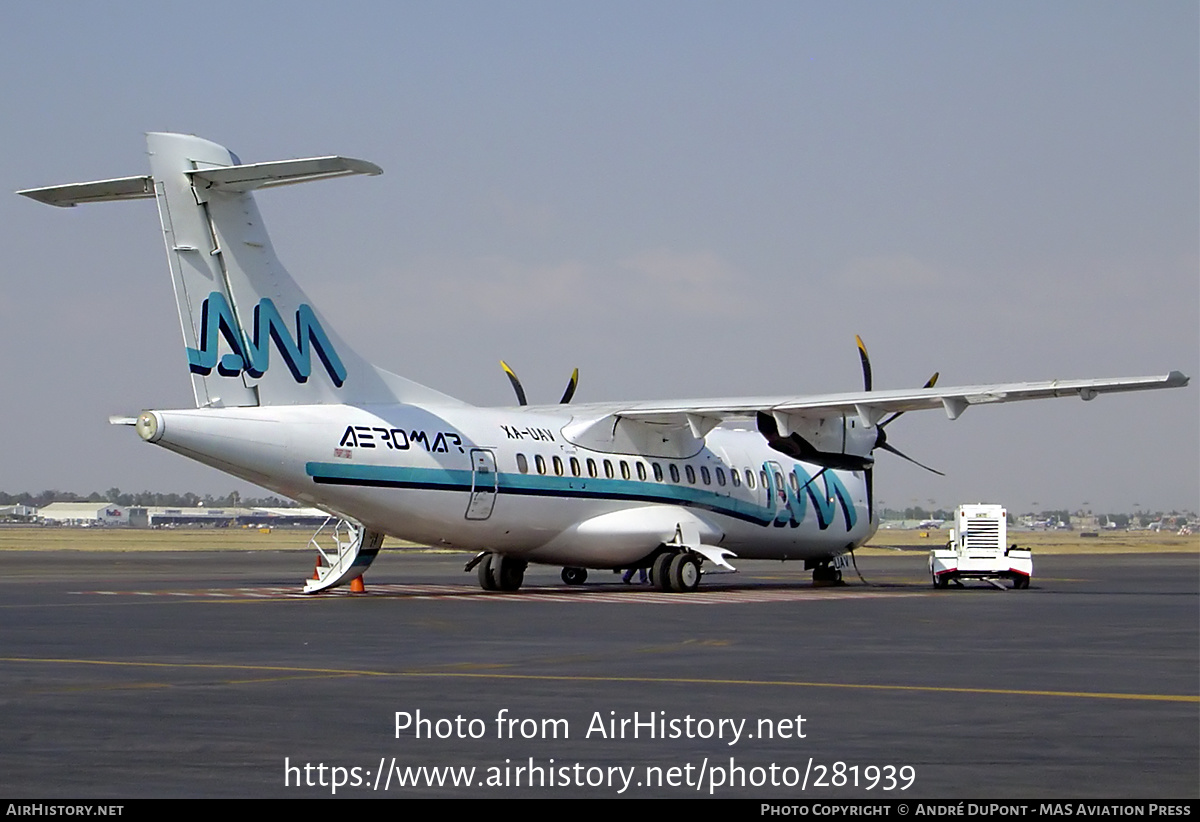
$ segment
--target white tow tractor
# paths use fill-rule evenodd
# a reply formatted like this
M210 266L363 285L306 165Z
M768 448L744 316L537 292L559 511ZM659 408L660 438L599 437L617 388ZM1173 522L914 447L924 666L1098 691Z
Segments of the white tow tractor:
M929 564L934 588L946 588L952 581L959 585L963 579L979 579L999 588L1003 587L1000 580L1011 579L1013 589L1028 589L1032 573L1032 552L1014 545L1006 547L1007 512L1002 505L978 504L964 504L956 509L953 529L946 547L933 549L930 553Z

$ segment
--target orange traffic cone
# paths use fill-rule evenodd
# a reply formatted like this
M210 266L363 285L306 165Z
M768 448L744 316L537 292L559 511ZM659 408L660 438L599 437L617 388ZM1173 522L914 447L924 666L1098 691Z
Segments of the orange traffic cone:
M365 593L365 587L362 576L358 576L350 582L350 591L353 593Z

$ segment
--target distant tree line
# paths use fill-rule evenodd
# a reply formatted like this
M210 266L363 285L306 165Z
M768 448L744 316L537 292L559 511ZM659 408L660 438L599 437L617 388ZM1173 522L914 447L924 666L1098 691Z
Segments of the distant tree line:
M1195 516L1194 512L1169 511L1140 511L1134 514L1120 513L1094 514L1090 511L1086 512L1078 511L1073 513L1065 509L1047 510L1036 512L1017 513L1010 509L1008 513L1008 521L1010 525L1015 524L1018 518L1031 517L1039 521L1061 522L1070 526L1073 520L1081 520L1085 517L1095 516L1102 527L1110 523L1118 529L1124 530L1132 525L1144 527L1161 520L1167 523L1177 522L1182 523ZM928 510L917 505L903 509L884 508L880 513L880 519L917 521L928 520L942 520L949 523L953 521L954 511L944 509Z
M274 496L262 497L242 497L236 490L220 497L210 494L200 495L189 492L181 494L145 491L133 493L123 492L114 486L102 494L97 491L84 495L58 490L45 490L39 493L24 492L16 494L0 492L0 505L6 506L20 504L38 508L44 507L54 502L108 502L125 507L196 507L201 505L208 507L300 507L295 501Z
M919 506L911 506L902 510L886 508L880 512L880 518L888 520L941 520L948 521L953 519L953 512L942 509L930 511Z

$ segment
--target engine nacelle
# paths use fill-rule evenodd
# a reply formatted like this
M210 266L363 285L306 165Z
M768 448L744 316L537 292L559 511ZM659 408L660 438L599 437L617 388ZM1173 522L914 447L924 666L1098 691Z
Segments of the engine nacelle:
M879 430L876 426L864 426L860 417L854 415L814 419L779 412L771 413L759 412L756 416L757 427L771 448L794 459L836 470L864 470L873 466L872 450L876 447Z

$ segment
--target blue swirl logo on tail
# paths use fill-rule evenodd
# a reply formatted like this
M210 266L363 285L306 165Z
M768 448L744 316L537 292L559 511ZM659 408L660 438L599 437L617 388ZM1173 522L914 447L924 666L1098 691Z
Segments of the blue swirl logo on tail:
M272 341L296 382L306 383L312 372L311 355L315 351L334 385L341 388L348 373L310 306L302 303L295 314L295 338L291 334L283 318L270 298L262 298L254 309L253 336L242 332L233 311L224 295L213 291L203 302L201 310L200 349L186 348L191 373L209 376L215 368L220 376L236 376L243 372L254 378L263 377L270 365L270 350ZM230 351L219 357L219 344L223 338Z

